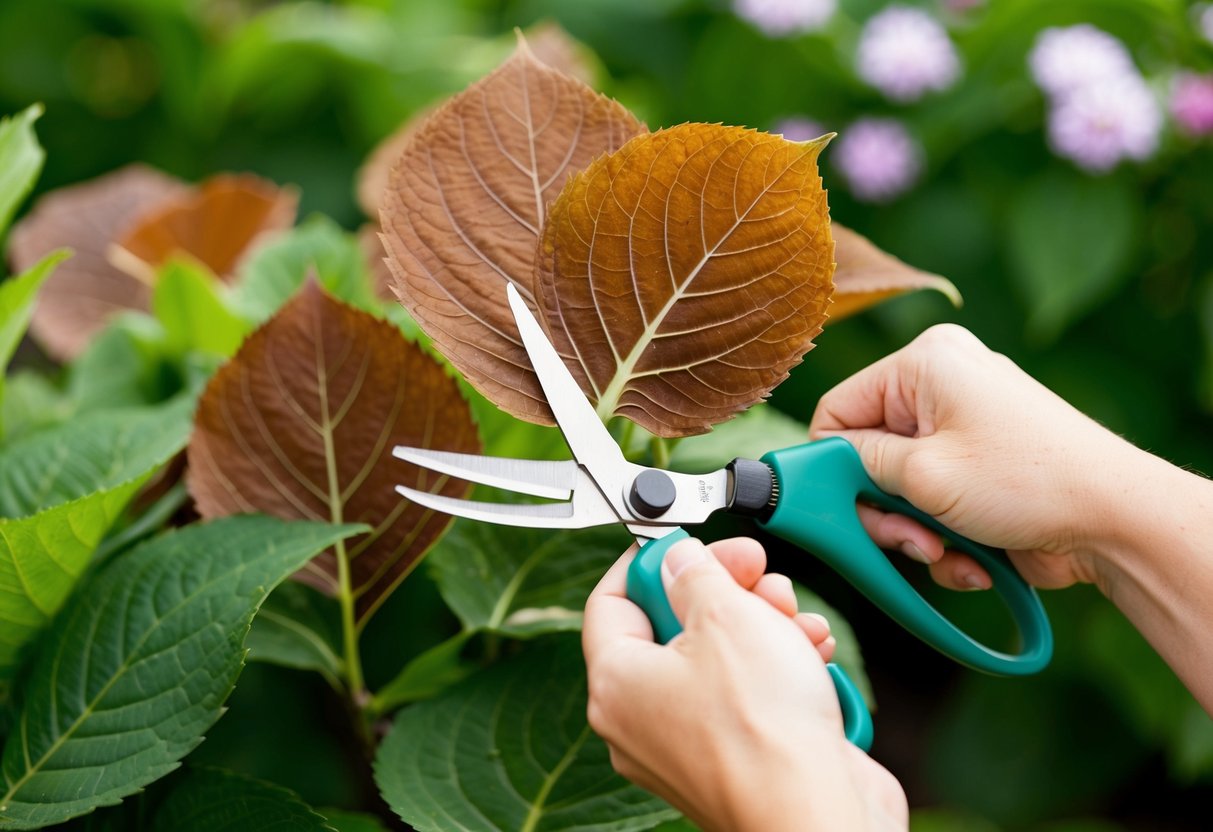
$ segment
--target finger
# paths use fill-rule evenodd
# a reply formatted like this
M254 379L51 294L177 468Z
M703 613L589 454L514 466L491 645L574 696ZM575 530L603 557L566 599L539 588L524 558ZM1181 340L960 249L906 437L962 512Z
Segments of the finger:
M946 551L940 559L929 567L933 579L939 584L947 588L959 590L984 590L992 588L992 580L989 574L970 556L955 551Z
M741 587L752 590L765 573L767 562L765 551L759 542L751 538L738 537L714 542L707 547Z
M787 576L776 573L769 573L764 575L754 584L752 592L759 597L766 601L777 610L790 617L795 616L798 611L797 601L791 580Z
M806 612L796 614L794 620L814 645L819 646L832 636L827 618L817 613Z
M906 436L913 436L917 431L917 420L914 410L913 391L903 383L901 365L905 359L898 353L892 353L841 382L820 398L810 423L810 437L814 439L830 434L858 429L881 428Z
M627 571L635 554L636 547L632 547L610 568L593 591L586 602L582 632L582 640L587 666L592 665L613 645L622 642L642 642L653 643L654 637L652 626L643 610L626 597L626 581Z
M675 615L685 628L691 628L701 615L711 610L718 612L721 604L737 600L750 594L740 587L724 567L698 539L690 538L672 545L662 561L662 577L668 600Z
M879 548L886 550L898 550L917 561L929 564L937 561L945 554L941 536L912 519L902 515L885 512L867 505L857 504L857 514L865 530Z
M891 494L902 495L906 494L905 475L906 464L912 450L928 440L911 438L884 430L875 428L818 433L820 437L835 435L848 440L858 452L865 471L880 487Z

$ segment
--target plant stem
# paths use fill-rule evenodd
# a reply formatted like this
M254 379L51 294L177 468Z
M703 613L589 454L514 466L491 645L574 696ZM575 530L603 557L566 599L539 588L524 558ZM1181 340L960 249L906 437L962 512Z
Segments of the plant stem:
M336 543L336 560L338 569L339 597L342 624L345 673L350 695L355 705L361 708L366 697L365 683L361 667L358 645L358 633L355 616L355 601L351 585L349 562L344 540Z
M650 449L654 466L663 469L668 469L670 461L670 445L666 440L660 437L653 437L650 443Z

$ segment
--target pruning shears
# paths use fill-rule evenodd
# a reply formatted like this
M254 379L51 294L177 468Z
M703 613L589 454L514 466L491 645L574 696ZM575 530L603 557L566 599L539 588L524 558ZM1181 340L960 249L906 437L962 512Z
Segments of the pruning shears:
M691 475L642 466L628 461L512 284L506 291L523 343L557 423L574 457L565 461L520 460L396 446L394 456L418 466L465 480L559 502L532 504L494 503L446 497L399 485L396 490L408 500L456 516L502 524L540 528L577 528L623 523L641 546L627 574L627 595L647 613L658 641L668 642L682 631L663 590L660 566L668 547L688 536L682 527L698 525L720 510L752 516L762 528L819 557L907 630L961 664L997 675L1028 675L1042 670L1051 658L1053 634L1036 591L1027 585L1002 552L963 538L903 499L884 492L869 478L853 445L836 437L769 452L757 460L739 458L711 474ZM986 569L1017 624L1022 642L1019 654L1003 653L979 643L948 620L914 589L865 531L855 509L858 500L911 518L947 538L950 547L971 555ZM841 707L847 739L866 751L872 742L872 721L861 695L842 668L827 664Z

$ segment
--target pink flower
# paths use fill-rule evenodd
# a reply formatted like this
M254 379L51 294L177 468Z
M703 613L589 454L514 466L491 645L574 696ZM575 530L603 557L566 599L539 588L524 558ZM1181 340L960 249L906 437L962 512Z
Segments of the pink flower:
M846 180L852 193L857 199L867 202L887 202L905 192L915 181L921 171L923 153L921 147L900 122L883 118L865 118L855 122L842 132L832 155L832 162Z
M922 9L894 5L889 7L870 18L862 29L857 52L857 69L859 76L893 101L908 102L916 100L928 92L946 89L957 79L960 69L959 59L953 45L942 25Z
M1111 77L1137 72L1124 44L1113 36L1089 24L1079 24L1070 27L1045 29L1038 37L1028 57L1029 65L1033 76L1040 88L1049 95L1064 95L1075 90Z
M1091 172L1108 171L1124 158L1140 160L1148 158L1157 147L1162 124L1162 115L1158 103L1140 76L1123 75L1085 86L1057 99L1050 114L1048 126L1049 143L1055 152Z
M770 133L779 134L789 141L800 142L815 139L829 132L821 123L809 118L801 116L785 118L773 126Z
M1171 113L1182 130L1190 135L1201 136L1213 133L1213 75L1199 75L1188 73L1181 73L1174 82L1170 103Z
M736 15L750 23L770 37L781 37L814 31L823 27L836 12L837 0L734 0L733 7Z

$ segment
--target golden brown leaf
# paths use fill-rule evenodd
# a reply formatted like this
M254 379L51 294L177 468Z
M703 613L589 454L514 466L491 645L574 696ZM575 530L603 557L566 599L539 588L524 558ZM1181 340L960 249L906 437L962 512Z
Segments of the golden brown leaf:
M294 222L298 199L297 191L290 188L281 188L266 180L247 174L219 174L201 183L196 189L164 202L143 216L119 238L110 253L111 262L134 276L151 284L156 268L175 255L185 254L204 264L216 275L226 277L232 274L240 260L259 236L289 228Z
M95 179L47 193L11 232L10 255L15 273L25 271L53 249L71 247L75 255L56 269L41 289L30 326L32 336L50 356L67 362L82 352L92 338L115 314L132 309L147 310L151 291L146 284L113 267L106 258L108 246L138 216L163 201L189 192L186 184L143 165L131 165Z
M658 436L699 434L767 396L811 347L824 322L832 288L834 261L827 202L815 162L826 140L800 143L738 127L688 124L636 138L574 177L552 206L543 237L537 279L537 299L552 340L598 408L599 416L624 415Z
M389 455L394 444L476 453L480 444L466 403L439 364L404 339L393 325L331 299L311 280L277 315L247 339L237 354L212 378L200 400L188 451L189 487L204 518L259 511L284 518L367 523L374 531L346 542L359 621L364 621L407 574L451 519L402 499L393 490L397 482L452 496L464 496L467 485L396 461ZM317 557L297 577L327 592L336 593L339 585L337 554L331 550Z
M403 153L416 129L437 109L431 105L415 113L402 123L373 149L358 172L356 189L358 202L368 217L378 218L384 193L389 184L391 171ZM528 28L523 34L526 43L537 60L586 84L593 84L596 73L589 50L572 38L557 23L545 21Z
M623 107L536 59L523 42L501 67L454 98L421 125L392 172L380 218L396 295L442 352L476 388L503 409L522 418L550 423L551 417L518 336L505 296L506 282L513 283L528 301L534 301L532 285L537 238L543 226L548 203L559 193L569 175L603 152L612 150L645 128Z
M836 260L834 304L830 307L830 323L835 322L894 296L921 289L934 289L944 294L957 306L961 306L961 297L955 285L943 277L918 270L880 249L860 234L834 223L832 227L836 249L835 256Z

